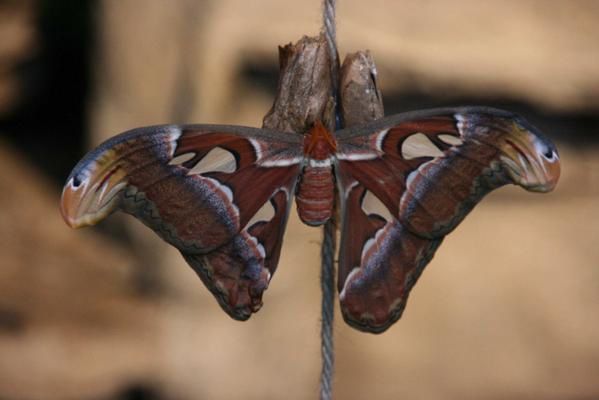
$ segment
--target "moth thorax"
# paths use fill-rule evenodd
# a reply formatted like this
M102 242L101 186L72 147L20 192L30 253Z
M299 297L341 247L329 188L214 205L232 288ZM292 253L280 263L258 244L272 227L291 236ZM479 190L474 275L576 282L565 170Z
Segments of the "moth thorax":
M325 160L332 156L336 150L336 142L333 136L318 120L305 136L304 141L304 152L305 156L315 160Z
M297 210L301 220L305 223L312 226L316 226L324 224L328 219L332 217L334 205L334 178L331 163L331 158L324 160L309 160L301 176L296 197Z

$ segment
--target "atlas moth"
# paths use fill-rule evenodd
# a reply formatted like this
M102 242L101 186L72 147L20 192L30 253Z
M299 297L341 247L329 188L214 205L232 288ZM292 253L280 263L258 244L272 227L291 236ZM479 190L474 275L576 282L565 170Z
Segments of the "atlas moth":
M547 192L554 188L561 172L557 148L523 118L502 110L478 107L459 107L410 112L387 117L362 126L330 132L317 121L304 135L249 127L216 125L164 125L135 129L113 137L86 155L71 172L62 194L61 212L69 227L91 226L118 209L135 216L180 252L228 314L235 319L246 320L261 308L263 295L277 267L292 199L295 195L298 215L305 224L318 227L333 217L335 207L339 207L341 240L338 258L338 287L341 310L347 324L364 331L383 332L400 318L412 287L440 244L488 192L505 184L516 184L530 191Z

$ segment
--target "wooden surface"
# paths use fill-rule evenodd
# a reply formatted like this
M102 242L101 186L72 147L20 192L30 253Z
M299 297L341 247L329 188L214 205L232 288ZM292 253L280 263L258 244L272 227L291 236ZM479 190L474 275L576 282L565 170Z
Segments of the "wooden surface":
M280 67L278 87L273 105L263 120L263 127L288 132L295 132L301 134L309 129L317 120L322 122L330 129L334 129L334 102L332 98L330 60L324 35L314 37L304 37L294 44L289 44L279 48L279 63Z
M383 96L378 85L378 75L375 63L371 55L368 51L361 51L348 54L343 61L340 72L340 113L345 127L349 127L367 123L380 118L384 116Z

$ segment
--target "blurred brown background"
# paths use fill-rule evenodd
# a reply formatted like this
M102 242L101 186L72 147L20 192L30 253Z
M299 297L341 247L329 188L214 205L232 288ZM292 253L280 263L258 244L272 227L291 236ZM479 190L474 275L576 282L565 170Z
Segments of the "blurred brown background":
M244 324L229 319L178 254L131 218L115 215L95 229L71 232L61 220L57 206L63 180L87 148L114 134L137 126L171 122L231 123L258 126L272 102L277 80L277 46L320 31L320 1L145 0L0 1L0 399L316 399L319 369L319 230L302 226L294 213L291 217L279 269L266 294L264 308ZM472 0L338 1L338 35L341 54L369 48L376 61L387 114L442 105L486 104L518 111L555 140L561 152L563 177L555 193L538 196L508 187L490 195L445 242L415 288L403 318L385 334L376 336L357 332L336 318L337 371L334 391L337 399L599 399L599 1L513 0L486 2Z

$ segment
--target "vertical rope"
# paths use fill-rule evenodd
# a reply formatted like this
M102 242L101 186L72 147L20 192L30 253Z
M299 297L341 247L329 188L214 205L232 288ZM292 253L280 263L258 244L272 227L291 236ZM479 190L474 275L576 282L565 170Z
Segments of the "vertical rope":
M322 364L320 390L320 400L328 400L332 399L332 385L334 370L334 354L333 331L334 308L335 294L334 261L336 243L336 226L333 218L325 224L324 231L324 236L321 251L321 280L322 302L321 311L322 315L321 328L321 350Z
M331 75L334 95L337 96L338 74L338 68L339 64L338 59L338 53L336 39L336 24L335 20L336 12L336 0L323 0L323 28L329 49L329 53L331 62Z
M333 217L325 224L323 241L321 249L321 289L322 293L321 316L321 349L322 365L320 387L320 400L331 400L334 369L334 353L333 330L335 292L334 261L336 246L336 225ZM338 69L339 65L336 41L335 10L336 0L323 0L323 28L329 49L332 89L334 98L337 99L338 77Z
M323 23L326 33L332 40L330 44L333 48L333 49L336 54L336 44L335 42L336 38L335 11L336 4L336 0L324 0L323 21Z

